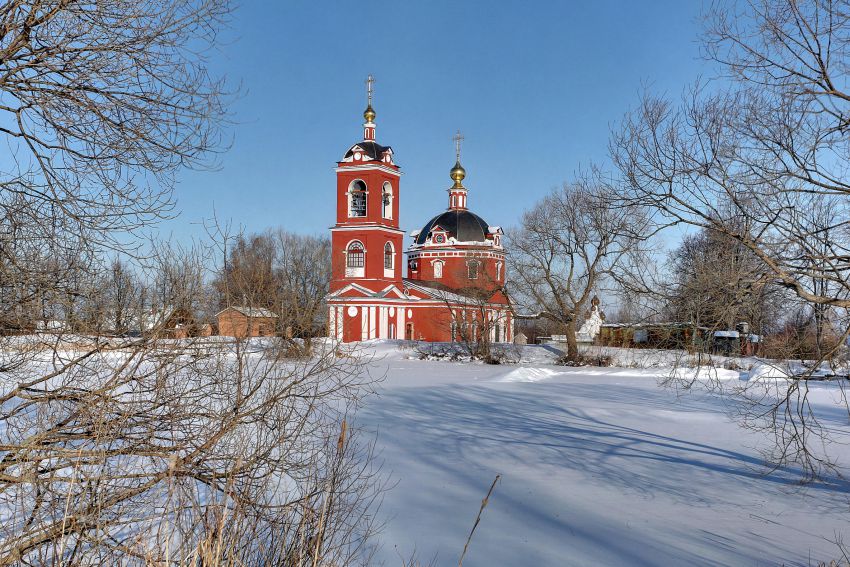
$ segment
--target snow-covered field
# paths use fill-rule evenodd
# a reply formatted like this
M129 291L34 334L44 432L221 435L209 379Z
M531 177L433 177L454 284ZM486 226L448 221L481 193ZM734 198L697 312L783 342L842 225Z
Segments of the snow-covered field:
M395 486L385 496L383 512L389 516L378 558L397 566L414 551L423 564L456 565L485 493L496 474L502 474L463 562L466 567L505 565L647 565L812 565L839 557L835 539L850 541L850 484L841 479L801 486L798 471L785 470L766 475L758 450L768 440L735 424L722 397L699 389L683 395L657 385L664 369L568 368L551 365L554 355L542 347L525 347L522 363L497 366L417 359L417 353L384 341L365 345L376 354L372 371L387 374L377 397L370 398L358 416L362 425L376 432L385 470L391 473ZM848 413L838 410L839 385L835 381L812 384L810 398L821 407L836 440L827 450L846 464L850 462ZM724 378L734 380L738 373L725 370Z

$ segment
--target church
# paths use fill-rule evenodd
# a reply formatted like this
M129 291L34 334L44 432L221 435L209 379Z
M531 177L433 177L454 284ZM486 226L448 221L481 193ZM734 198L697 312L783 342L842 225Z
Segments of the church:
M332 228L332 278L328 297L328 335L345 343L380 338L442 342L479 340L484 333L492 343L512 342L513 338L513 314L509 299L504 290L507 268L502 228L487 223L468 209L468 190L463 183L467 173L460 163L460 135L456 136L457 162L450 172L452 184L448 189L448 207L408 235L410 240L405 251L405 232L400 228L401 170L395 162L393 148L376 142L376 114L372 107L372 76L368 80L368 103L364 114L363 139L350 147L336 166L336 223ZM406 258L407 276L403 277L402 253Z

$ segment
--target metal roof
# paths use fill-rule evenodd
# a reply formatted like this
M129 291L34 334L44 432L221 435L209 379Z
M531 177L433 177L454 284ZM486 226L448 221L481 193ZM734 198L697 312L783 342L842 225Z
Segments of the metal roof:
M252 317L257 318L261 317L266 318L278 318L277 314L265 308L260 308L237 306L229 306L215 315L217 316L230 309L232 309L248 317Z
M416 237L415 244L424 244L434 228L439 227L446 231L448 236L462 242L484 242L489 232L489 224L477 215L467 210L448 210L434 217L424 226Z
M357 148L367 155L373 160L381 161L385 152L388 151L392 152L392 148L389 146L383 146L373 141L364 141L354 144L346 153L343 159L351 157L355 152Z

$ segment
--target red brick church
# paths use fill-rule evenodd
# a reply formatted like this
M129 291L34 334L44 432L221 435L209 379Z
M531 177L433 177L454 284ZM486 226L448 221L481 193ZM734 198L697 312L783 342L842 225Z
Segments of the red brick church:
M382 338L443 342L477 338L486 332L493 343L513 341L513 316L509 300L504 291L506 272L506 255L501 227L491 225L468 209L468 190L463 184L466 173L460 162L460 136L457 137L457 161L450 173L453 184L448 190L448 208L411 233L412 240L406 250L407 278L402 275L402 254L405 234L399 224L400 184L401 170L395 162L392 148L377 143L370 77L368 106L364 113L363 140L351 146L337 164L337 190L336 225L332 227L332 279L327 299L329 335L345 342Z

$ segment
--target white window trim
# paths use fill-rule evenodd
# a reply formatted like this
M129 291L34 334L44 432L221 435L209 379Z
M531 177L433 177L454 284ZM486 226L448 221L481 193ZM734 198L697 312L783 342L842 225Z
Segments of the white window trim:
M354 179L349 185L348 189L346 192L348 204L348 218L364 218L368 217L368 192L369 194L368 185L361 179ZM353 215L353 197L355 193L359 193L361 191L354 191L353 188L358 181L362 183L365 188L362 192L364 196L365 203L364 204L364 215Z
M396 253L394 245L390 241L386 241L384 248L384 277L394 277L395 273ZM391 250L391 266L388 268L386 265L386 247L389 246Z
M432 262L434 277L436 279L443 279L443 268L445 263L441 260L434 260Z
M355 239L350 241L347 243L343 252L345 259L345 277L365 277L366 253L367 253L365 245L359 240ZM359 267L350 267L348 261L349 250L354 243L359 243L362 249L363 261L363 266Z
M382 218L390 220L394 219L393 218L393 213L394 195L392 185L390 182L384 182L382 189L382 200L381 204L382 208ZM389 199L389 203L385 205L384 202L384 197L388 195ZM389 187L389 190L386 189Z

